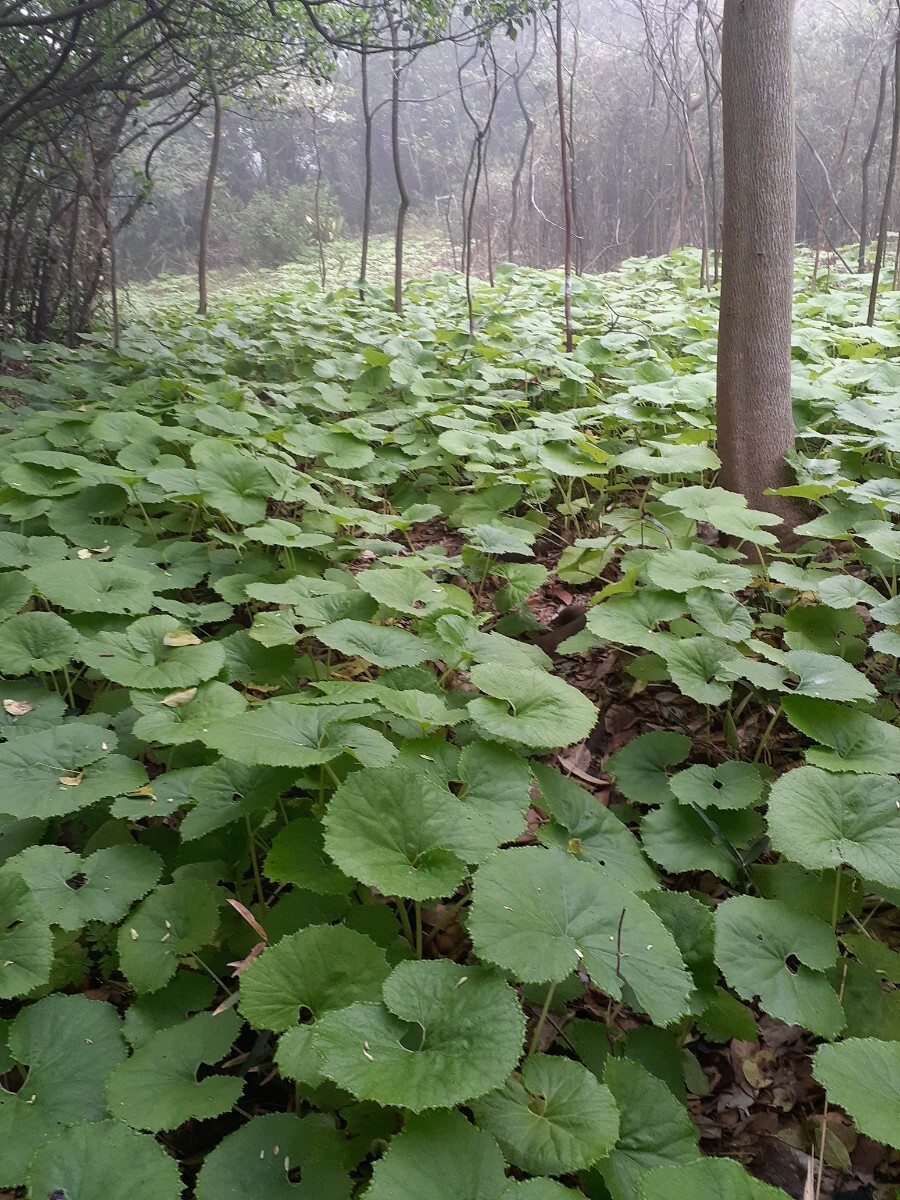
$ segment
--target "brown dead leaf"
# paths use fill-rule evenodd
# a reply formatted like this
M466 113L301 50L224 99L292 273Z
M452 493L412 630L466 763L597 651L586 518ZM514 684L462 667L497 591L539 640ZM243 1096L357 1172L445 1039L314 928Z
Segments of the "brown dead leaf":
M162 640L164 645L168 647L177 648L200 645L202 640L190 631L177 629L165 634Z
M25 701L20 701L9 699L5 699L2 703L3 710L9 715L15 717L23 716L32 711L34 706Z
M188 703L195 698L197 691L197 687L192 687L173 692L161 699L159 703L170 708L178 708Z
M82 782L85 776L85 772L82 770L73 775L60 776L58 782L69 787L76 787Z

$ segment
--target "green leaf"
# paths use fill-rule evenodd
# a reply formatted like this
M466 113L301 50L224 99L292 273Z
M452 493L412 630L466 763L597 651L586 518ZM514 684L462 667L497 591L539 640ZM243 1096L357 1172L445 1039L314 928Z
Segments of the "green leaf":
M240 1020L232 1011L216 1014L202 1013L182 1024L157 1032L127 1060L113 1070L107 1084L107 1099L111 1114L135 1129L155 1132L174 1129L189 1119L209 1119L227 1111L239 1100L244 1084L244 1079L209 1074L199 1082L195 1076L200 1064L216 1064L227 1055L240 1029Z
M703 765L693 766L674 775L668 783L678 802L688 805L696 805L702 808L741 809L757 805L762 801L764 783L759 769L751 764L734 761L727 761L714 768Z
M187 688L217 675L225 663L225 653L220 643L212 641L168 646L164 639L177 635L177 624L170 616L156 615L137 619L123 633L105 632L82 643L78 652L80 658L107 679L126 687L144 690L170 690Z
M164 812L192 801L195 805L182 819L179 830L183 840L190 841L261 811L274 809L277 799L291 787L297 775L293 770L282 768L248 767L223 759L210 765L187 773L167 772L154 783L158 805L165 807L156 810Z
M846 1110L863 1134L896 1149L900 1149L900 1043L882 1041L870 1038L852 1038L832 1046L820 1046L813 1056L813 1074L826 1091L829 1102Z
M132 731L138 739L163 745L182 745L201 738L213 723L238 716L246 710L246 702L238 691L226 684L214 681L180 692L155 693L131 691L131 702L141 715L135 723Z
M278 832L266 859L265 871L268 878L277 883L289 883L321 895L346 896L356 884L328 860L325 854L322 825L317 819L303 817L295 820Z
M5 999L23 995L45 984L50 977L53 954L53 943L50 929L37 902L23 879L8 867L0 872L0 998Z
M496 1138L509 1162L534 1175L556 1175L579 1171L607 1155L616 1141L619 1129L618 1112L611 1093L593 1074L580 1064L568 1059L541 1054L527 1059L518 1073L509 1079L503 1089L484 1097L472 1105L476 1122Z
M239 525L250 525L266 516L266 500L273 495L275 488L274 480L264 466L249 454L220 440L207 439L194 447L192 454L196 467L196 482L205 503Z
M358 656L381 668L418 665L428 658L428 647L423 641L408 631L392 626L379 626L356 620L342 620L332 624L316 628L315 637L327 646L351 657Z
M727 1158L707 1158L684 1165L660 1167L639 1176L640 1200L672 1200L676 1197L690 1197L694 1200L781 1200L787 1200L787 1194L779 1188L770 1186L754 1178L739 1163Z
M538 837L545 845L554 846L589 862L595 863L626 887L637 892L654 889L658 886L658 879L631 831L597 799L574 782L545 766L535 765L531 768L541 793L540 806L550 813L553 819L539 828Z
M0 626L0 674L14 676L56 671L64 668L79 651L80 636L60 615L48 612L30 611L11 617Z
M84 858L59 846L46 845L29 847L9 864L24 879L46 922L69 931L78 931L91 920L113 925L124 916L133 902L147 894L159 879L163 866L161 858L145 846L124 844L102 848Z
M813 767L800 767L781 776L772 788L769 806L769 831L773 847L794 861L808 868L839 868L845 863L857 870L864 878L892 887L900 887L900 783L893 777L828 773Z
M268 1200L349 1200L353 1185L348 1172L355 1165L353 1149L335 1128L330 1117L320 1114L300 1118L291 1114L275 1113L251 1119L247 1124L224 1138L207 1156L198 1176L196 1191L197 1200L246 1200L255 1195Z
M604 1082L612 1093L620 1112L620 1129L618 1141L609 1156L597 1169L602 1176L613 1200L633 1200L637 1193L639 1180L643 1173L664 1165L676 1165L691 1162L699 1156L697 1148L698 1133L685 1108L672 1094L666 1085L635 1061L609 1058L604 1073Z
M175 974L180 956L187 955L207 944L215 934L218 922L216 899L209 886L199 880L182 878L175 882L158 888L135 910L119 931L118 950L121 968L128 981L138 992L153 992L164 986Z
M326 851L344 873L388 895L398 895L419 901L451 895L465 876L472 823L464 805L444 786L399 767L368 768L355 772L333 794L324 819Z
M583 740L590 732L597 720L597 711L593 704L575 688L558 678L532 667L484 663L471 668L470 681L485 694L469 703L469 714L474 724L490 737L538 748L562 747Z
M884 775L900 773L900 729L890 723L851 709L837 702L798 696L784 697L783 706L786 717L793 726L824 746L807 748L806 759L810 764L828 770Z
M636 646L649 650L655 647L660 626L681 617L689 608L687 598L677 593L650 587L640 587L628 596L615 596L589 609L586 618L587 629L603 641L610 641L628 646Z
M823 921L794 909L785 902L734 895L717 907L715 923L715 946L716 960L728 983L743 999L750 1000L757 996L767 1014L787 1023L802 1025L817 1035L829 1038L836 1037L844 1026L844 1015L837 994L822 974L836 963L838 951L836 939L830 927Z
M691 617L698 625L715 638L735 642L744 642L753 632L753 618L749 610L732 596L722 592L700 589L686 593L685 597Z
M618 1000L624 982L639 1004L658 1024L667 1024L685 1013L693 986L674 940L649 905L599 867L558 850L530 847L504 851L477 869L469 927L476 953L528 982L561 982L581 965L599 988Z
M720 681L719 676L723 663L734 657L731 646L726 642L718 638L703 636L678 639L668 638L657 643L657 650L667 665L672 681L683 694L704 705L718 705L724 703L731 694L731 684Z
M743 496L720 487L703 487L695 485L667 491L662 500L667 506L674 507L695 521L708 522L720 531L740 540L746 540L759 545L774 545L777 541L776 535L763 531L762 526L779 524L779 519L772 513L748 508L746 500Z
M177 1164L152 1137L137 1133L116 1121L104 1121L91 1124L77 1124L63 1130L38 1150L27 1171L29 1196L54 1197L65 1196L67 1200L104 1200L127 1191L145 1200L180 1200L183 1184Z
M14 1061L28 1068L27 1078L15 1095L0 1090L0 1139L4 1148L0 1161L0 1185L17 1186L24 1181L27 1166L35 1152L64 1126L80 1122L100 1122L108 1115L103 1091L110 1071L126 1057L120 1019L113 1006L78 995L51 995L22 1010L11 1025L7 1043Z
M875 698L877 693L873 684L849 664L837 656L809 651L793 650L784 654L778 661L797 677L798 682L790 684L790 690L794 695L844 701L850 701Z
M410 1118L401 1134L391 1139L387 1151L374 1166L372 1182L366 1193L366 1200L410 1200L414 1197L431 1200L507 1200L519 1195L509 1191L503 1156L495 1140L488 1134L475 1128L459 1112L438 1112Z
M32 596L32 590L27 579L22 575L9 571L2 571L0 575L0 622L4 621L16 614Z
M658 805L672 795L666 768L684 762L691 750L691 741L686 735L664 731L653 731L634 738L609 758L605 765L615 778L617 789L629 799L644 805Z
M146 774L139 763L111 752L116 743L115 734L88 722L73 722L40 732L24 735L0 747L0 810L19 818L62 816L90 806L100 800L137 789L146 784Z
M376 710L374 706L327 706L299 704L287 700L273 699L230 719L214 722L201 735L203 743L230 759L249 766L288 767L302 768L330 761L345 751L347 727L341 719L349 715L363 717Z
M436 1107L448 1108L477 1098L501 1085L520 1057L525 1022L515 992L494 973L479 967L462 967L448 960L403 962L396 967L383 986L383 1004L358 1004L325 1014L316 1025L315 1044L323 1074L359 1098L419 1111Z
M701 813L680 804L664 803L662 807L647 814L641 823L641 835L645 850L650 857L666 870L673 873L708 870L732 882L737 882L740 866L733 851L738 851L764 832L764 821L754 810L730 811L711 808Z
M413 616L421 616L428 612L458 606L450 603L447 589L421 571L409 567L379 568L373 567L361 573L357 578L358 587L386 608Z
M486 823L493 834L494 848L504 842L515 840L525 829L527 812L531 805L531 778L527 763L509 749L496 743L476 741L465 746L459 760L459 776L466 786L460 797L465 809L479 821Z
M37 591L50 603L73 612L144 615L154 604L154 577L151 573L114 562L89 558L42 564L32 568L26 573Z
M162 1029L181 1024L192 1014L203 1011L211 1006L218 986L209 976L182 969L166 987L153 993L135 998L125 1012L124 1021L124 1030L127 1041L134 1050L145 1045L154 1034Z
M287 547L293 549L308 549L333 544L333 538L325 534L312 532L306 532L293 522L275 518L269 518L261 524L245 528L242 533L250 541L255 541L268 546Z
M720 561L711 555L694 550L676 549L656 554L650 559L646 570L648 578L657 586L670 591L684 593L700 588L728 593L732 593L749 587L752 581L752 574L746 568Z
M317 1018L329 1010L343 1008L353 1003L380 999L382 986L390 970L383 950L363 934L341 926L313 925L285 937L266 950L243 971L240 977L240 1008L247 1020L258 1029L280 1031L296 1026L303 1008Z

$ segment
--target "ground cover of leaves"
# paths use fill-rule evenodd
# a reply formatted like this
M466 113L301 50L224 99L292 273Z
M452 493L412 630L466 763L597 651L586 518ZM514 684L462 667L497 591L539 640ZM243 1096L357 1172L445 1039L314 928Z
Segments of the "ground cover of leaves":
M697 288L697 256L687 252L575 284L576 352L562 353L560 276L509 268L474 290L471 334L463 282L448 274L409 287L402 319L386 293L306 289L233 294L206 320L169 308L131 321L120 349L5 346L0 525L0 1186L27 1196L95 1200L128 1187L151 1200L267 1195L320 1200L553 1200L803 1196L893 1198L900 1180L900 740L897 720L900 305L886 294L875 329L864 326L862 281L834 275L811 289L800 262L795 313L796 496L810 511L790 554L779 551L771 519L716 486L713 414L716 297Z

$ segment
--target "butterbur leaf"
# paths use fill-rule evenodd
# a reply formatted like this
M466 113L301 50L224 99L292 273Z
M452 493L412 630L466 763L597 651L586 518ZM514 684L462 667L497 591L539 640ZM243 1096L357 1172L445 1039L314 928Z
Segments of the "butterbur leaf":
M528 764L511 750L494 742L471 742L463 749L459 762L459 774L466 786L460 798L466 809L480 821L486 823L494 833L495 847L503 842L515 840L525 828L527 812L531 805L530 785L531 781Z
M286 700L275 699L227 720L212 722L201 734L202 742L232 760L250 766L254 765L274 767L280 766L302 768L327 762L341 754L345 748L340 720L349 713L362 717L375 710L374 706L338 706L330 707L296 704Z
M472 1105L477 1123L496 1138L509 1162L534 1175L556 1175L579 1171L607 1155L616 1141L619 1125L617 1108L611 1093L586 1067L569 1059L541 1054L527 1059L518 1074L511 1077L502 1090L486 1096Z
M205 1119L220 1115L236 1103L243 1089L244 1079L210 1075L198 1082L196 1074L201 1063L215 1064L227 1055L240 1029L240 1019L231 1011L216 1015L202 1013L182 1024L157 1032L127 1060L114 1069L108 1080L106 1091L110 1113L133 1128L155 1132L174 1129L189 1119Z
M749 586L752 581L752 573L744 567L722 562L710 555L694 550L675 549L656 554L650 559L647 568L647 576L657 587L683 593L702 588L729 593L738 591Z
M866 774L886 775L900 773L900 729L887 722L849 708L835 701L820 700L804 696L790 696L783 699L784 714L793 726L822 745L808 748L805 757L811 765L832 771L848 771Z
M658 805L671 795L667 768L684 762L691 750L691 740L684 735L665 731L653 731L634 738L609 758L604 766L614 775L618 790L629 799L645 805Z
M189 841L263 810L274 808L278 797L290 788L296 772L285 768L249 767L223 759L217 762L187 773L167 772L154 781L159 801L171 810L173 800L178 808L192 800L194 805L181 822L180 833L183 840Z
M201 948L213 937L218 923L217 904L211 888L199 880L184 878L158 888L134 911L119 931L118 948L121 969L132 986L139 992L152 992L164 986L175 973L179 958Z
M697 765L677 773L669 781L672 792L681 804L696 805L701 808L742 809L757 805L762 801L764 785L759 769L753 764L734 761L727 761L714 768L703 765Z
M649 890L658 887L658 880L632 832L596 798L572 781L545 766L534 765L532 769L541 794L539 805L550 813L553 819L539 828L538 837L544 844L564 850L576 857L598 865L626 887L634 891Z
M636 1062L609 1058L604 1073L604 1082L612 1093L620 1114L619 1139L610 1154L598 1167L613 1200L633 1200L638 1190L638 1182L644 1172L666 1165L684 1164L700 1157L697 1147L698 1133L683 1104L676 1099L665 1084Z
M694 1200L787 1200L787 1193L762 1182L751 1175L736 1161L725 1158L704 1158L684 1165L659 1167L640 1176L638 1180L640 1200L673 1200L677 1197L690 1197Z
M345 655L360 657L381 668L419 665L428 657L428 645L408 631L392 626L380 626L361 621L345 619L316 629L316 637L327 646Z
M392 568L380 568L374 567L363 572L356 578L359 588L385 607L413 616L421 616L428 612L457 606L448 604L446 591L444 587L419 570L404 567Z
M779 524L779 517L769 512L751 509L743 496L720 487L705 487L694 485L666 491L662 500L667 506L674 507L694 520L710 523L723 533L761 545L774 545L777 540L775 535L764 531L763 526Z
M623 980L641 1006L658 1024L667 1024L685 1013L693 985L673 938L649 905L599 868L561 851L530 847L505 851L477 869L469 926L476 953L528 982L561 982L582 964L594 983L613 998L621 998Z
M333 793L324 821L326 851L344 873L388 895L397 895L420 901L450 895L465 876L471 822L464 805L445 787L400 768L366 768L353 774Z
M27 848L13 862L12 867L22 876L39 907L45 921L66 930L77 931L92 920L114 925L127 912L132 903L150 891L162 872L162 862L158 855L142 845L119 845L103 848L84 858L60 846L44 845Z
M765 831L764 821L755 810L732 811L710 808L701 812L681 804L668 803L646 815L641 824L641 836L646 853L665 870L675 873L698 870L708 870L725 879L736 882L742 865L741 850Z
M249 454L225 443L211 438L195 447L192 453L196 466L196 483L206 504L221 512L233 522L244 525L263 520L266 514L266 500L274 494L275 485L271 476L262 464Z
M851 1116L862 1134L900 1150L900 1042L879 1040L872 1038L850 1038L836 1045L820 1046L813 1056L813 1075L824 1087L830 1103L841 1107Z
M28 576L36 589L50 603L73 612L143 615L149 611L154 601L154 577L151 573L121 564L87 557L37 565L29 570Z
M731 685L718 678L723 663L733 657L733 650L729 643L715 637L699 636L685 639L666 639L661 641L657 648L669 671L672 681L683 694L707 706L723 704L731 694Z
M79 649L79 658L107 679L126 687L147 690L159 689L167 691L189 687L216 676L225 664L225 652L218 642L208 641L197 644L197 640L167 646L165 639L173 636L173 619L163 614L139 618L123 632L104 632L93 638L84 640Z
M774 848L801 865L813 869L850 865L865 878L890 887L900 887L900 783L890 776L835 774L812 767L800 767L781 776L772 789L768 813L770 837Z
M8 868L0 872L0 998L5 999L23 995L46 983L50 976L53 953L53 946L50 928L38 904L22 877Z
M4 621L16 614L32 596L32 590L28 580L20 574L4 570L0 575L0 622Z
M191 1015L205 1010L212 1005L218 985L207 975L188 970L181 970L165 988L152 993L135 998L125 1012L123 1028L128 1043L134 1050L146 1044L154 1034L162 1029L181 1024Z
M354 881L340 871L325 855L321 822L313 818L302 817L293 821L277 833L267 858L265 868L267 877L277 883L291 883L301 888L323 895L348 895L354 886Z
M726 593L704 589L698 589L688 593L685 599L692 619L713 637L733 642L742 642L753 633L753 619L749 610L732 596Z
M61 670L79 652L80 636L60 615L49 612L32 611L13 616L0 626L0 675L15 676Z
M197 1200L245 1200L254 1195L270 1200L349 1200L353 1184L348 1172L356 1163L352 1148L336 1129L330 1117L318 1114L300 1118L291 1114L275 1113L251 1119L245 1126L227 1136L208 1154L198 1177L196 1189Z
M817 1035L829 1038L836 1037L845 1023L839 998L823 974L837 961L838 949L834 933L824 921L795 910L785 902L735 895L720 904L715 915L715 948L716 960L728 984L745 1000L757 998L767 1013L786 1023L803 1025Z
M583 740L596 723L597 711L592 703L570 684L537 668L484 663L471 668L470 679L485 694L469 703L469 715L475 725L490 737L538 748L561 747Z
M383 950L363 934L341 926L316 925L287 936L265 951L242 972L240 979L240 1010L255 1028L282 1031L298 1024L301 1010L307 1010L315 1019L332 1009L345 1007L356 1002L380 999L382 985L390 972Z
M316 1025L315 1044L323 1074L359 1098L419 1111L436 1107L448 1108L475 1099L500 1086L519 1059L524 1035L524 1018L514 991L494 973L479 967L462 967L448 960L403 962L396 967L383 986L383 1004L358 1004L325 1014Z
M107 730L85 721L56 726L40 732L26 734L0 746L0 810L20 818L62 816L90 806L99 800L135 790L147 782L146 774L138 762L112 752L117 738Z
M589 609L586 618L587 629L601 640L652 650L656 644L660 626L678 618L688 611L688 603L683 595L651 587L640 587L629 596L616 596Z
M133 731L135 737L147 742L154 742L164 745L181 745L201 738L213 723L237 716L245 710L247 704L238 691L224 683L213 681L161 697L157 694L132 691L132 704L142 714L134 724Z
M836 655L816 653L812 651L792 650L784 654L780 659L781 664L797 677L797 681L785 685L794 695L842 701L850 701L875 698L876 690L873 684L862 674Z
M103 1121L92 1124L77 1124L63 1130L40 1148L30 1163L27 1174L28 1192L33 1197L64 1197L68 1200L108 1200L112 1196L129 1193L146 1200L180 1200L183 1184L177 1164L151 1136L138 1133L117 1121Z
M495 1140L487 1133L475 1128L458 1112L428 1113L408 1120L402 1133L392 1139L385 1154L374 1166L372 1183L366 1194L367 1200L395 1200L399 1198L426 1197L430 1200L506 1200L508 1183L503 1156Z
M24 1009L11 1024L8 1040L12 1060L28 1068L27 1078L15 1095L0 1091L0 1140L4 1150L0 1158L0 1185L16 1186L24 1182L27 1165L38 1148L67 1124L102 1121L108 1114L103 1090L110 1072L126 1055L120 1017L111 1005L77 996L54 994Z

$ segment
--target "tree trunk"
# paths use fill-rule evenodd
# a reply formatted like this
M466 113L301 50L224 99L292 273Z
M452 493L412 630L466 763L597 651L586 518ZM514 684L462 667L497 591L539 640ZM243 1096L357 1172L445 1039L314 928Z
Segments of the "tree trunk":
M571 353L573 349L572 290L572 236L573 224L571 184L569 175L568 134L566 114L563 70L562 17L562 0L556 0L555 25L555 57L558 117L559 121L560 185L562 193L564 226L564 308L566 353Z
M776 512L791 528L800 516L795 506L784 498L767 496L765 490L789 484L791 475L783 457L795 440L791 401L791 333L796 200L792 62L793 0L725 0L723 39L723 139L724 147L723 262L718 349L717 386L718 453L722 461L721 485L744 495L751 507Z
M198 311L199 315L206 315L208 304L208 283L207 268L209 231L214 193L214 188L221 141L222 111L220 97L214 78L211 72L210 81L214 118L213 133L208 166L200 228L198 263L198 290L199 294Z
M890 62L887 57L881 65L878 96L871 134L862 162L861 172L862 178L862 187L860 217L860 232L858 266L858 273L864 274L866 266L869 208L869 173L872 156L877 145L886 94L886 86Z
M398 27L392 15L389 19L391 38L391 139L392 157L399 198L396 221L394 255L394 312L401 316L403 309L403 265L405 222L410 203L403 170L399 124L400 103L401 65Z
M897 169L898 149L900 142L900 19L898 19L898 26L895 38L894 59L893 112L887 178L880 220L879 229L866 323L870 326L874 324L880 275L886 256L889 217Z
M371 110L369 95L368 53L364 47L360 53L361 87L361 98L364 127L364 165L365 171L364 184L362 236L360 259L359 283L360 299L364 298L366 284L372 216L373 156L373 116Z

